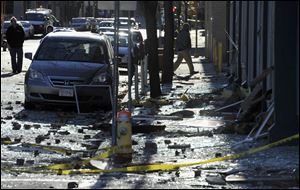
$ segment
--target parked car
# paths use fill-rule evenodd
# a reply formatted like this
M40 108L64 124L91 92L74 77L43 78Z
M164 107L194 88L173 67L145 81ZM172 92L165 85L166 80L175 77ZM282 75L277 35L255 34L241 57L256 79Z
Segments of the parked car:
M34 27L35 34L47 34L47 29L50 25L52 27L56 27L60 26L60 23L52 13L52 11L51 9L41 8L37 8L35 9L27 9L27 11L25 13L25 20L29 21Z
M112 78L113 50L110 41L106 36L90 33L82 33L69 31L67 32L56 32L54 31L43 38L33 58L31 53L25 53L25 57L33 61L25 75L24 91L25 89L25 100L24 105L25 109L31 109L37 104L43 103L66 104L75 104L77 94L79 104L88 106L95 105L105 108L111 108L111 94L109 89L112 84ZM104 86L95 88L91 85L102 85ZM77 85L85 85L84 87Z
M1 47L3 47L3 51L6 51L7 47L7 45L8 45L6 40L4 39L4 35L2 29L1 30Z
M92 18L90 21L91 27L90 28L91 32L96 33L96 31L100 22L103 20L99 18Z
M88 18L82 17L78 17L76 18L72 18L71 25L75 30L80 31L86 31L90 30L90 22Z
M124 33L119 33L119 42L118 55L121 60L120 61L119 66L122 67L127 67L128 63L128 44L129 46L128 39L128 34ZM103 35L106 35L110 40L113 47L114 45L114 32L103 32Z
M119 28L129 28L128 23L128 17L119 17ZM139 29L140 24L136 22L134 18L130 18L130 28L135 29ZM103 21L103 23L108 23L108 22L112 23L111 25L101 26L102 27L114 27L114 18L110 18L109 20Z
M128 64L128 51L129 45L128 34L128 30L122 30L120 31L119 32L119 42L118 55L121 60L119 64L119 67L127 68ZM137 64L137 59L133 59L134 58L140 58L140 51L144 51L145 50L139 48L143 48L143 39L141 34L139 30L131 30L132 38L131 36L132 42L132 57L133 63L136 64ZM104 35L108 36L108 37L111 41L111 42L114 47L114 32L103 32Z
M114 28L114 21L112 20L108 20L104 21L101 21L98 26L101 27L109 27Z
M17 23L21 25L23 28L25 33L25 37L26 39L31 38L34 36L34 28L32 24L31 25L29 21L17 21ZM7 30L10 25L10 21L4 21L2 32L3 32L3 37L6 38L6 34L5 36Z
M133 43L138 43L136 44L143 43L143 38L141 33L140 30L131 29L130 31L131 31ZM123 28L120 28L119 31L122 32L128 33L128 29L126 28L127 29Z
M6 39L6 32L8 28L10 25L10 21L4 21L2 26L1 31L3 39Z
M29 21L19 21L22 25L24 29L25 34L25 38L26 38L28 39L33 37L34 35L34 26L32 24L31 25Z
M98 27L96 31L96 33L110 32L114 32L115 28L113 27Z

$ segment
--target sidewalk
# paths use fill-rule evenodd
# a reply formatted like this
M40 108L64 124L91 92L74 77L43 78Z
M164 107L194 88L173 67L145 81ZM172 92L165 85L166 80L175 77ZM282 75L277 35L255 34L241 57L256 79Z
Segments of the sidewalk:
M227 79L224 75L224 73L216 74L213 64L209 63L201 63L203 57L193 59L195 70L200 72L187 81L174 78L172 87L162 87L163 97L168 103L162 102L167 105L161 105L156 102L148 102L142 107L135 107L133 113L133 131L140 131L133 133L132 138L134 143L133 148L134 151L132 163L186 163L192 162L230 155L234 155L246 150L268 144L267 138L255 141L237 149L233 145L245 139L247 135L227 134L217 132L220 128L233 122L232 117L210 116L205 116L201 114L201 110L210 110L221 107L224 103L224 101L214 99L217 89L224 88L227 84ZM268 150L234 160L227 160L188 167L183 167L173 172L161 172L149 174L145 173L145 185L149 176L166 177L165 184L173 188L281 188L293 188L298 187L295 176L295 169L299 168L299 146L283 146L268 149ZM176 75L186 75L189 73L187 65L183 63L176 71ZM149 126L154 128L159 127L154 133L146 130ZM150 99L148 94L142 100ZM158 182L158 185L153 187L160 187ZM209 94L213 96L205 96ZM103 147L106 146L104 142Z

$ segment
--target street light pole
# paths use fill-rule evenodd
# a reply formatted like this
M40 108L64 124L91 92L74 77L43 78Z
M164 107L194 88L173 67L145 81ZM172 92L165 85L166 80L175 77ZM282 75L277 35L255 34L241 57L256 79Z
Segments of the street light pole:
M118 55L118 50L119 42L118 44L119 38L118 39L119 27L119 13L120 3L119 1L115 1L114 5L115 7L115 23L114 42L114 67L113 74L114 72L113 83L113 93L112 112L112 146L118 145L117 144L117 120L116 122L117 116L117 107L118 83L119 79L118 70L118 59L117 61Z
M184 18L185 24L187 22L188 12L188 1L184 1L185 7L184 6L185 10L185 20Z

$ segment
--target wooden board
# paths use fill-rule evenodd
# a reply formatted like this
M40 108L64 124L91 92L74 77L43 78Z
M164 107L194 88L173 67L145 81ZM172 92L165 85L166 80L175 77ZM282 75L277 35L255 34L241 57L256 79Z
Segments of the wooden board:
M210 128L215 128L225 125L225 122L217 120L200 119L192 119L190 120L186 120L178 123L178 125L189 126L197 127Z

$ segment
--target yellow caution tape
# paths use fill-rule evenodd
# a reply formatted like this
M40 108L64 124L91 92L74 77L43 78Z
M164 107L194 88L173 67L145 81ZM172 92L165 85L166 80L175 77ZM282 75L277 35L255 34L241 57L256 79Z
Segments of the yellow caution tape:
M102 159L107 158L118 151L119 149L119 147L115 146L110 148L109 149L109 150L103 153L93 157L92 158L81 161L74 162L68 163L59 164L55 164L47 166L45 167L48 169L58 170L62 169L71 168L69 167L83 166L89 164L91 160L98 160Z
M58 153L62 153L64 154L77 152L79 151L75 151L73 150L60 147L48 146L36 144L24 143L25 146L30 146L40 148L44 150L51 151Z
M8 145L17 144L17 143L12 141L6 140L7 141L2 141L1 144Z
M106 149L107 151L104 152L89 159L83 160L84 161L79 161L68 163L57 164L49 165L45 167L41 167L44 168L55 170L67 169L67 168L84 166L89 164L91 160L99 160L107 158L116 153L118 153L119 150L123 148L128 148L128 146L132 147L131 146L131 145L124 146L114 146L109 148L105 148L102 150Z
M294 140L299 139L299 134L297 134L292 136L278 141L273 143L256 148L254 148L244 152L238 154L221 157L211 159L202 161L189 163L173 164L153 164L149 165L133 166L121 168L117 168L109 170L62 170L59 174L65 175L74 174L85 174L90 173L121 172L127 172L148 171L163 171L176 170L181 167L185 167L190 166L204 164L220 161L224 161L228 160L237 159L252 154L263 151L288 142Z
M202 161L188 163L168 164L160 163L162 164L157 164L141 165L131 166L120 168L115 168L108 170L90 170L86 169L76 170L63 170L61 169L57 171L44 171L42 172L51 173L55 173L59 175L82 174L108 173L113 172L127 172L150 171L165 171L176 170L181 167L186 167L196 165L204 164L221 161L236 159L259 152L264 151L266 150L274 147L294 140L299 139L299 134L297 134L290 137L286 138L283 139L273 143L256 148L254 148L244 152L238 154L225 156ZM8 170L11 171L23 172L32 173L37 173L42 171L24 170ZM108 156L111 150L110 150L106 152L107 154L104 153L98 156L92 158L88 160L88 162L93 159L103 157L102 155ZM118 149L117 147L113 147L114 150ZM54 169L48 166L47 168L50 169ZM53 168L57 168L59 167L55 167ZM87 161L83 162L86 163Z

